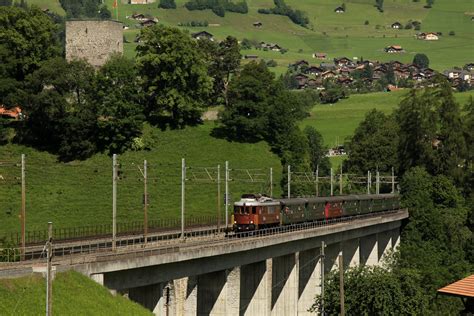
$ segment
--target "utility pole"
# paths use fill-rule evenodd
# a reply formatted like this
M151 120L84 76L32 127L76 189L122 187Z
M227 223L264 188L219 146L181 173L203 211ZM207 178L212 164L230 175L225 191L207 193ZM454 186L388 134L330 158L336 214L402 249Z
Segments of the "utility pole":
M371 194L370 193L370 171L367 171L367 195Z
M25 166L25 156L23 153L21 156L21 249L21 254L22 254L21 258L24 259L26 242L26 236L25 238L26 228L26 199Z
M316 188L316 196L319 196L319 165L317 165L316 174L316 180L315 184Z
M147 215L148 209L148 201L147 182L147 160L144 160L144 168L143 172L144 184L144 243L146 247L147 242L148 228L148 213Z
M270 197L273 197L273 169L274 168L270 167Z
M395 180L394 171L394 167L391 168L392 174L392 188L391 193L394 194L395 192Z
M288 175L287 174L288 178L287 185L288 187L287 189L288 193L288 197L290 200L291 196L291 167L292 166L288 165L288 173L287 171Z
M113 198L112 205L113 210L112 227L112 250L115 251L116 249L116 222L117 200L117 155L113 153L113 173L112 194L112 200Z
M333 189L333 170L331 167L330 172L330 195L332 196L334 195L333 192L334 194Z
M220 225L221 215L220 211L221 207L221 190L220 185L221 187L220 178L220 165L218 165L217 168L217 231L219 234L220 230Z
M340 173L339 182L339 194L342 195L343 193L343 176L342 161L341 163Z
M343 316L345 315L344 296L344 282L343 255L339 255L339 271L340 283L339 281L340 293L340 315Z
M227 234L228 226L228 215L229 189L228 185L229 179L229 172L228 161L226 161L225 164L225 223L225 230Z
M53 239L52 232L52 222L48 222L48 230L47 253L47 273L46 277L47 281L46 296L46 316L51 316L52 314L52 237Z
M377 169L376 178L376 193L377 195L380 194L380 175L378 170Z
M320 257L321 259L321 265L320 263L321 269L321 311L321 315L325 316L324 301L324 295L325 291L324 280L324 270L325 250L325 243L323 240L321 243Z
M186 171L185 160L186 159L182 158L182 166L181 187L181 239L184 240L185 218L184 219L185 213L185 189Z

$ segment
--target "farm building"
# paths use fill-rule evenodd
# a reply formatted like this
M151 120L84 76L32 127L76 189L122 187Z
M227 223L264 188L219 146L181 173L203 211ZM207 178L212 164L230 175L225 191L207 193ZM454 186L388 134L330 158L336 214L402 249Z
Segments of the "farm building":
M312 57L318 59L325 59L327 58L327 54L325 53L317 52L313 54Z
M154 0L129 0L128 3L131 4L148 4L153 3L156 1Z
M402 24L398 22L394 22L391 26L392 29L400 29L402 28Z
M337 7L334 11L336 13L345 13L345 9L342 7L341 6Z
M199 31L201 32L194 33L193 32L192 37L199 40L200 39L207 39L211 41L214 41L214 36L210 33L206 31Z
M257 28L261 28L263 26L262 22L256 21L258 22L254 22L253 25L253 26Z
M401 46L397 45L393 45L389 46L385 48L385 52L390 53L401 53L405 52L403 48Z
M155 25L156 23L157 25L157 20L155 19L148 19L141 21L140 24L142 27L150 27Z
M429 40L427 41L434 40L439 40L439 38L438 34L433 32L428 32L430 33L421 33L417 35L417 38L421 40Z

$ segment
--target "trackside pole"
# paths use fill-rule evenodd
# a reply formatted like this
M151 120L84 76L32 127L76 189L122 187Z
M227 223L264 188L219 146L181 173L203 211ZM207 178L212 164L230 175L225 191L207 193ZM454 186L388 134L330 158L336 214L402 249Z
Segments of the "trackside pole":
M21 156L21 259L24 260L26 241L25 233L26 231L26 193L25 172L25 156L23 153Z
M147 244L148 226L148 204L147 175L147 160L144 160L144 168L143 172L144 184L144 242L145 246Z
M270 167L270 197L273 197L273 169L274 168Z
M46 277L47 281L46 294L46 316L51 316L52 314L52 237L53 239L52 232L52 222L48 222L48 230L47 253L47 273Z
M181 237L184 241L185 219L185 189L186 171L185 160L186 159L182 158L182 166L181 187Z
M288 179L287 183L288 182L287 186L289 187L287 189L288 193L288 198L291 198L291 167L292 166L288 165Z
M228 220L228 215L229 189L228 185L229 179L229 168L228 161L226 161L225 164L225 223L225 229L227 233L229 221Z
M330 195L332 196L334 195L333 188L334 190L333 185L333 170L331 167L330 172Z
M217 168L217 231L219 234L220 230L221 212L221 189L220 169L220 165L218 165Z
M320 257L321 263L320 265L321 269L321 279L320 277L321 283L321 315L325 315L324 302L325 287L324 284L325 280L324 275L324 271L325 251L325 243L323 240L321 243Z
M112 194L112 200L113 198L112 205L113 210L112 227L112 250L116 250L116 222L117 200L117 155L113 153L113 173Z

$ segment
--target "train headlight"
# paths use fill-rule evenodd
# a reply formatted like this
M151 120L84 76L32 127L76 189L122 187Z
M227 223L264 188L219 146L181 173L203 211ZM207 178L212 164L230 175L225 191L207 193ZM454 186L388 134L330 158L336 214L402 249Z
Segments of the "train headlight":
M234 221L234 224L237 224L237 221Z
M253 224L253 221L250 221L250 224Z

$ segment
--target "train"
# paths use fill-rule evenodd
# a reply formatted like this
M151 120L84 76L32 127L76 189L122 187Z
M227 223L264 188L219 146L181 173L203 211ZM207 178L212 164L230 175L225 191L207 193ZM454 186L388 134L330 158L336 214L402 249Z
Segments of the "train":
M272 227L296 224L305 222L322 221L337 218L391 210L397 210L400 206L400 199L398 194L384 194L352 195L323 197L291 198L275 199L264 195L254 194L243 194L241 200L234 203L233 218L233 231L237 232L252 231Z

